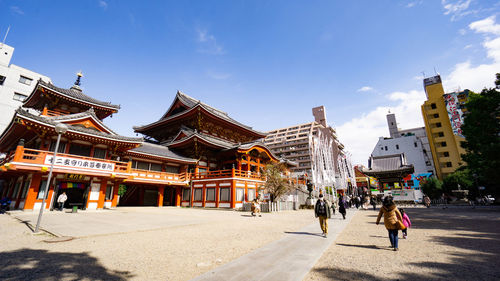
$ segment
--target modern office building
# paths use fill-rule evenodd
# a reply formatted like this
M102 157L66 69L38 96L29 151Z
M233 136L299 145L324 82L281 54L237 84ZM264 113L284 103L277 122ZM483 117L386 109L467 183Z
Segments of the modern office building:
M315 121L308 123L288 127L268 132L264 142L277 156L298 163L297 168L292 168L292 172L296 175L307 175L316 185L323 186L329 186L334 185L339 190L346 190L356 185L354 170L349 157L348 153L344 151L344 146L338 139L335 129L327 124L326 113L324 106L320 106L312 109L312 111Z
M14 52L14 48L5 44L0 43L0 125L0 133L5 129L10 122L14 114L16 109L20 107L25 99L29 96L40 78L47 82L51 82L50 78L35 72L10 63Z
M438 75L433 77L425 78L423 82L427 99L421 107L428 139L435 167L437 178L442 179L452 173L463 164L463 162L460 155L466 152L460 145L465 139L462 134L461 127L463 120L463 114L466 110L464 104L468 101L469 90L445 94L441 81L441 77Z

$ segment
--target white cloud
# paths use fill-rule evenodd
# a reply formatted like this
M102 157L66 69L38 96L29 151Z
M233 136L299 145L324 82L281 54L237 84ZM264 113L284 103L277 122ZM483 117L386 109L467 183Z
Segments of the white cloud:
M107 9L108 5L108 3L106 1L100 0L98 2L99 7L100 7L105 10Z
M478 33L491 33L496 35L500 35L500 24L496 24L495 21L496 21L496 17L495 16L491 16L487 18L479 21L473 22L469 24L469 28L474 31Z
M475 91L479 92L485 87L493 87L495 78L494 76L500 69L500 24L496 24L495 17L493 16L470 24L468 28L477 33L482 33L486 36L482 45L485 49L487 53L487 57L491 59L491 62L474 66L468 61L463 62L456 64L451 73L447 77L443 84L447 91L453 91L459 88L464 89L466 88ZM489 37L494 34L493 38Z
M467 30L463 28L459 30L459 34L463 36L464 35L467 33Z
M473 47L473 44L469 44L465 46L464 45L464 50L469 49Z
M207 30L198 28L196 30L197 36L197 40L199 45L198 52L203 53L218 55L224 54L225 52L222 46L218 44L216 39L214 35L209 34Z
M421 4L424 2L420 0L421 1L415 1L409 2L406 6L407 8L411 8Z
M451 19L452 21L457 19L468 14L472 13L472 11L468 11L469 6L472 1L473 0L460 0L456 1L442 0L441 2L445 10L444 14L447 15L451 15L452 17Z
M220 80L225 80L232 76L231 75L230 73L225 73L217 72L210 70L208 71L207 72L207 76L208 76L213 79Z
M12 12L17 14L20 15L24 15L24 11L20 8L17 6L11 6L10 8Z
M364 86L357 90L358 92L362 92L373 91L373 88L369 86Z
M336 128L341 141L352 154L353 163L367 165L367 160L379 138L383 136L389 136L386 118L387 112L395 113L400 128L405 129L423 126L423 122L420 107L425 100L425 92L413 90L408 92L394 92L386 96L388 103L395 102L395 106L380 106L369 112L351 120Z

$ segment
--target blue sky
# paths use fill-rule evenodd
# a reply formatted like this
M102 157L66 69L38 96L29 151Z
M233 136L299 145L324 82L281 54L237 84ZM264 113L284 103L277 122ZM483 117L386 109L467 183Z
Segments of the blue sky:
M106 122L120 134L133 135L132 126L146 124L157 120L168 107L179 90L229 113L233 118L258 130L265 131L312 121L311 108L320 105L326 106L328 123L337 129L340 138L352 154L354 162L364 164L380 136L388 136L384 117L389 109L396 113L401 128L423 126L419 105L423 103L422 72L427 76L434 75L434 67L442 76L446 90L452 91L458 87L476 90L493 85L494 75L500 68L500 1L461 0L457 1L191 1L0 1L0 32L2 39L7 27L11 27L6 43L16 48L12 63L49 76L58 87L71 87L77 71L83 70L82 87L87 95L122 105L121 111Z

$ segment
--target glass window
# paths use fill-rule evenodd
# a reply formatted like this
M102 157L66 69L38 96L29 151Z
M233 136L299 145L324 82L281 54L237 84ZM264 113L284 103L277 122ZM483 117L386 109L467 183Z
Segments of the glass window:
M444 152L443 155L444 153L444 157L449 157L449 152Z
M17 199L19 190L21 185L21 182L16 182L14 190L12 194L12 199Z
M105 196L105 200L112 200L113 196L113 185L107 185L106 190Z
M26 179L24 185L21 195L21 199L25 199L27 195L27 193L29 189L30 183L31 182L28 178L27 181Z
M439 132L438 135L440 137L444 137L444 133L443 132Z
M451 162L447 162L446 165L446 167L452 167L452 163Z
M414 146L417 147L418 147L417 142L414 142Z
M32 83L33 79L21 75L19 81L21 83L27 85L31 85L31 81Z
M94 150L93 157L96 158L105 159L106 157L106 150L101 148L94 148Z
M185 189L187 188L183 189L182 198L183 201L189 201L190 199L190 189Z
M207 188L206 191L206 201L215 201L215 188Z
M170 166L168 165L165 167L165 171L171 173L179 173L179 167L177 166Z
M91 147L91 146L76 144L77 143L72 143L70 146L69 150L69 154L77 155L82 156L90 157Z
M39 187L38 196L37 194L37 199L43 199L44 194L44 190L47 183L47 180L43 180L43 182L42 180ZM44 197L47 198L47 196Z
M162 171L162 167L161 164L155 163L151 163L150 168L151 171L157 171L161 172Z
M399 149L399 145L396 145L396 149Z
M442 125L439 121L437 124L436 122L436 127L442 127Z
M22 94L15 92L13 98L13 100L19 101L23 102L27 97L27 95Z
M220 196L219 201L230 201L230 188L220 188Z
M437 113L432 116L435 118L439 118L439 113L438 115Z
M0 76L0 85L3 85L6 79L6 77L1 75Z
M237 188L236 191L236 201L244 201L244 194L245 196L244 189L242 188Z
M66 147L66 143L64 142L60 142L59 145L58 149L58 153L65 153ZM52 141L50 145L49 150L50 151L54 152L56 144L56 141Z
M432 109L436 109L436 104L434 103L432 103L431 106Z
M447 143L445 142L441 142L441 146L444 147L448 146L447 145Z
M194 201L202 201L202 188L196 188L194 191Z
M137 161L137 169L148 170L149 170L149 163L140 161Z
M388 149L388 147L386 145L385 148L386 152Z
M255 199L256 190L254 189L247 189L247 193L248 201L251 201Z

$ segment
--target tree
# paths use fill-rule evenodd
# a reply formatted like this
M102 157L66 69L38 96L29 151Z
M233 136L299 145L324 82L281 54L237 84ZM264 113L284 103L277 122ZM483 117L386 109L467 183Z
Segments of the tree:
M442 187L442 182L439 180L435 178L429 178L424 180L421 187L422 191L428 196L433 199L436 199L440 197L443 192Z
M268 164L265 169L264 174L266 178L265 188L269 193L271 197L271 201L273 202L278 199L283 195L292 190L293 186L294 185L290 184L286 178L282 176L286 171L286 166L282 163L274 163L272 164Z
M443 192L450 194L452 190L459 190L457 189L466 190L470 190L468 191L473 192L478 189L474 185L473 177L468 169L459 169L454 172L446 177L443 181L442 188Z
M494 87L489 89L485 89L479 94L470 93L469 100L466 104L467 110L462 127L462 131L466 140L462 143L462 147L466 150L466 154L462 155L463 160L467 163L467 167L477 180L475 184L484 185L488 191L497 194L499 193L500 173L499 174L500 160L500 92ZM497 79L495 82L497 88L500 88L500 73L496 74Z

